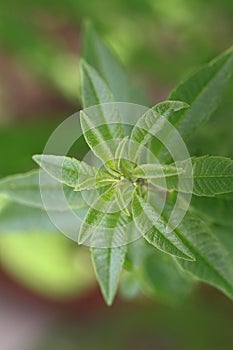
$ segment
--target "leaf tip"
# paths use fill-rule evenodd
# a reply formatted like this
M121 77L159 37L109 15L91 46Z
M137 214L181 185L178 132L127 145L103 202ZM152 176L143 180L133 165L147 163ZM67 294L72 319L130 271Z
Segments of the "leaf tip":
M40 167L41 165L42 155L38 154L32 156L33 161L35 161Z

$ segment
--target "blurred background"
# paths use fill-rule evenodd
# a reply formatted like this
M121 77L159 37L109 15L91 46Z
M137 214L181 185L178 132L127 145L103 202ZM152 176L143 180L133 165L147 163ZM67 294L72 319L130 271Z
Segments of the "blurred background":
M61 121L80 109L78 64L81 48L83 23L88 20L92 22L100 34L116 53L125 66L132 80L146 92L152 105L166 98L170 90L191 71L213 58L233 44L233 0L143 0L94 0L90 1L78 0L11 0L0 2L0 177L29 170L35 167L30 157L36 153L41 153L50 134ZM136 349L181 350L186 349L213 350L233 348L233 305L225 296L210 287L201 285L195 289L188 299L175 306L168 305L160 300L159 296L141 296L132 302L118 297L112 309L105 306L95 281L88 250L81 248L58 233L51 235L40 232L25 232L21 234L1 232L0 241L0 349L5 350L43 350ZM190 153L233 156L232 120L233 102L233 82L222 104L209 123L189 142Z

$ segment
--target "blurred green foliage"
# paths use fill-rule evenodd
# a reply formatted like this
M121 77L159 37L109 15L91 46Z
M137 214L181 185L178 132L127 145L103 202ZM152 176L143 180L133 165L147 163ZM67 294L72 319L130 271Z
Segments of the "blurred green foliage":
M135 79L147 82L163 89L177 81L194 67L208 60L232 44L233 28L233 5L231 0L216 1L208 0L204 2L200 0L185 1L181 0L169 0L165 2L161 0L147 0L143 1L135 0L88 1L78 0L57 1L53 0L23 0L19 1L1 2L0 9L0 45L16 57L14 58L33 71L37 76L53 86L71 100L76 101L78 89L78 83L77 56L80 39L79 35L81 23L86 19L90 19L101 33L116 51ZM161 92L157 91L151 93L153 102L160 98ZM63 27L64 31L62 41L58 35ZM67 30L74 34L70 37Z
M17 204L10 204L5 198L0 198L0 264L3 269L16 280L35 292L40 294L45 297L53 299L66 299L84 292L94 286L94 276L89 254L87 249L78 247L77 244L60 234L52 224L44 211L36 208L30 208L25 212L24 206ZM31 122L24 125L20 124L12 126L2 127L0 130L1 147L0 154L3 166L0 171L0 177L17 172L24 172L31 169L35 163L31 160L31 155L42 151L48 138L56 126L59 121L51 121L46 123L38 122ZM74 144L72 154L77 155L77 148Z
M196 67L232 45L233 29L233 2L229 0L205 0L193 0L189 1L179 0L144 0L101 0L88 1L80 0L33 0L12 1L0 3L0 49L12 58L16 65L22 65L34 76L62 94L74 107L78 106L79 84L78 61L80 42L80 29L84 21L91 20L99 31L116 52L134 80L139 81L149 93L153 103L166 95L169 88ZM69 266L69 252L78 250L74 243L68 242L60 235L53 238L32 236L1 237L0 242L5 251L1 256L1 265L18 279L38 291L55 297L57 292L57 282L60 278L61 293L65 294L62 283L68 280L66 293L80 290L74 279L78 277L77 270L67 266L60 272L60 262L65 260ZM35 122L7 126L0 129L1 155L0 177L10 174L26 171L32 168L31 154L42 152L45 143L53 129L59 122L60 114L43 123ZM223 103L211 121L189 143L189 150L198 155L209 153L233 157L232 120L233 101L232 96L233 84L229 89ZM39 284L34 282L28 269L28 261L33 258L29 253L31 246L42 247L35 259ZM49 248L54 251L55 270L51 271L48 266L53 258L48 252L45 259L45 249ZM0 112L7 121L8 120L1 105ZM5 93L2 85L0 75L1 93ZM46 281L52 281L49 286ZM43 256L44 262L40 264ZM216 139L221 140L216 144Z

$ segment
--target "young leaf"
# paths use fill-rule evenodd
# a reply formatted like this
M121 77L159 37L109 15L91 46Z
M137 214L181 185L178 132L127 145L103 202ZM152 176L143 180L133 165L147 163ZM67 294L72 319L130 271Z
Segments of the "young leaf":
M119 124L111 125L109 126L107 120L103 121L100 126L96 126L95 123L96 121L83 111L81 111L80 116L81 125L84 135L86 141L89 146L97 157L103 162L105 166L109 166L111 170L115 168L114 155L116 147L116 140L123 137L123 133L118 128Z
M77 191L87 190L96 189L107 186L116 184L120 181L117 179L111 178L110 176L106 177L107 176L103 177L90 178L86 180L85 180L76 186L74 190Z
M81 127L86 141L95 154L105 163L110 160L112 166L114 166L113 160L116 147L116 140L124 137L124 129L121 124L121 120L116 105L104 104L108 102L113 102L113 98L109 89L105 82L93 68L83 61L81 63L82 91L82 99L84 107L97 106L93 109L86 109L80 113Z
M156 136L156 133L161 130L165 122L164 118L168 118L171 113L189 107L186 103L179 101L166 101L160 103L156 105L151 109L148 110L138 121L134 127L131 134L131 139L133 142L130 150L130 154L132 158L135 162L139 159L142 152L143 148L153 137L153 135Z
M171 165L153 164L143 164L141 165L136 167L133 172L133 176L140 178L146 179L163 178L171 176L174 176L183 172L182 168L177 169L176 167Z
M133 216L136 224L138 228L147 241L153 245L157 248L171 255L176 256L180 258L190 260L194 260L194 257L190 251L185 245L175 230L169 233L167 229L167 224L164 220L162 216L158 214L154 208L142 198L135 194L134 195L132 205Z
M128 136L127 136L121 140L118 145L116 149L115 156L114 158L116 162L116 168L119 170L121 170L121 161L123 157L126 145L128 141Z
M181 110L186 109L190 107L189 104L188 104L182 100L177 99L173 99L173 100L164 101L159 103L152 108L158 115L168 119L170 115L174 112L180 111Z
M115 189L110 188L108 191L98 198L97 199L94 203L93 207L89 208L80 230L79 235L78 244L82 244L86 242L90 239L91 239L97 228L112 205L112 201L111 201L115 194ZM99 210L96 208L100 208Z
M166 178L166 185L168 190L178 190L187 194L190 190L190 182L193 179L194 186L192 192L194 195L201 196L214 196L218 194L232 192L233 190L233 161L230 159L222 157L204 156L205 157L193 158L192 159L193 174L187 171L187 165L189 164L189 160L185 160L180 162L177 162L177 166L183 170L179 177L179 182L177 176ZM159 181L156 180L153 182L159 185Z
M58 200L58 195L60 188L61 184L46 174L39 174L39 171L33 171L23 174L15 175L4 178L0 180L0 194L6 196L10 200L22 204L33 207L44 208L41 197L41 189L45 190L50 199L50 210L63 210L63 208ZM83 208L87 206L82 197L81 194L75 192L67 186L63 186L63 191L71 208Z
M87 164L86 162L77 160L78 159L63 156L47 155L34 155L32 159L50 175L54 178L60 182L72 187L76 187L79 182L79 177L80 175L87 178L96 176L98 172L98 169L94 167Z
M68 186L74 187L76 191L85 190L103 187L111 184L116 182L116 179L111 178L109 174L90 165L83 161L80 161L74 158L67 157L63 156L45 155L34 155L33 157L34 161L42 167L47 173L60 182Z
M95 269L96 275L100 285L101 290L107 305L111 305L115 296L117 290L119 278L125 258L126 250L126 246L120 246L122 247L110 248L91 248L93 262Z
M130 82L126 73L123 67L119 61L115 56L109 49L98 35L89 22L86 26L84 36L84 49L83 56L88 63L93 66L108 85L110 90L113 94L115 101L124 102L136 103L140 103L144 104L147 103L146 98L134 88Z
M116 198L117 204L120 210L121 211L122 211L128 216L130 216L130 213L128 209L128 206L131 201L134 189L133 184L126 180L126 181L123 180L118 184L116 194Z
M176 88L168 98L172 100L181 100L187 102L190 106L190 108L186 110L182 110L175 114L172 112L168 119L176 128L181 136L185 141L201 126L207 121L211 115L217 108L222 99L223 95L233 76L233 47L224 53L205 66L198 70ZM166 149L161 145L155 153L159 158L161 160L165 162L170 159L169 155ZM170 145L175 145L175 140L172 139L172 135L167 135Z

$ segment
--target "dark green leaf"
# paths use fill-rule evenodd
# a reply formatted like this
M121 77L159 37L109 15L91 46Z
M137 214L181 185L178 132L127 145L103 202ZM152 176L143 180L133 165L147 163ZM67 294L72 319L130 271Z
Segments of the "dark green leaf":
M168 177L166 180L166 188L169 190L174 190L183 192L188 193L192 193L198 196L214 196L223 193L233 192L233 161L230 159L222 157L205 156L203 157L195 158L191 158L193 171L190 171L190 160L186 160L175 163L178 167L184 170L179 177L175 176ZM159 180L153 180L158 185L160 185ZM193 181L193 190L191 185Z

